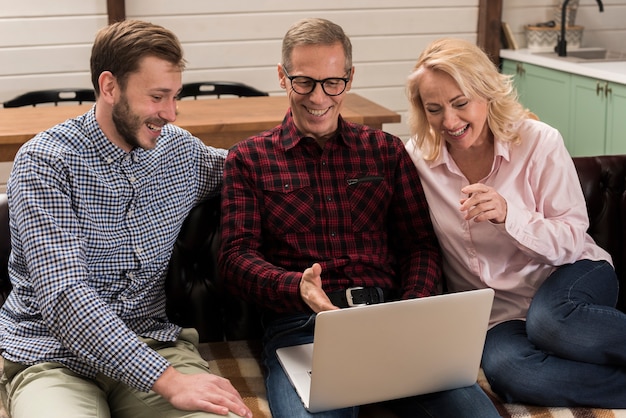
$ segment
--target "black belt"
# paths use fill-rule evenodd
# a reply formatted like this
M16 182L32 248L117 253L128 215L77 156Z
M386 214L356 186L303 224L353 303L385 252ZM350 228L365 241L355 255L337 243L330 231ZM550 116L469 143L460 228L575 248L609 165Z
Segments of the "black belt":
M331 302L337 307L342 308L382 303L391 300L391 296L392 292L378 287L353 287L340 291L331 292L327 294Z

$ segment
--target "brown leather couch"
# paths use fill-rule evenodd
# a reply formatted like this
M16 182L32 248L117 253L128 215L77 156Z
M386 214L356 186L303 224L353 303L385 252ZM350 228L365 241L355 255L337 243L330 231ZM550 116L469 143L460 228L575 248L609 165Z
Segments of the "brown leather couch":
M192 326L198 329L202 342L259 338L260 334L259 316L254 308L235 298L225 291L216 268L216 249L219 244L218 227L220 217L219 198L215 198L198 206L189 214L174 248L166 284L168 311L171 320L183 326ZM626 155L616 156L584 157L574 158L587 203L590 220L589 231L598 244L609 251L612 255L620 282L620 310L626 311ZM7 265L10 248L8 224L8 212L6 195L0 195L0 303L3 303L11 287L8 278Z

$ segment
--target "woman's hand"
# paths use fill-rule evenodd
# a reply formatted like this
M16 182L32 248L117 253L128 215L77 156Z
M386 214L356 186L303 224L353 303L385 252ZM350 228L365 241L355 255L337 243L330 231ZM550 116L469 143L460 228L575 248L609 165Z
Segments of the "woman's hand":
M461 200L460 210L466 213L465 219L469 220L473 219L476 222L490 221L494 223L504 223L507 215L507 202L503 197L492 188L480 183L477 183L464 187L461 191L470 197Z

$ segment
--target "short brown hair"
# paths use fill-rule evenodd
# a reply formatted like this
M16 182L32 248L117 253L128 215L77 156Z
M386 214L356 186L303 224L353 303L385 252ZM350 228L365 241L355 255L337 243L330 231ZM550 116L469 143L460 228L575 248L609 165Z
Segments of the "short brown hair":
M174 65L179 67L181 71L186 67L180 42L174 33L161 26L138 20L123 20L109 25L98 32L93 45L90 63L92 83L97 96L100 92L98 80L102 72L109 71L116 77L122 88L125 88L128 75L138 70L141 60L149 55L165 60Z

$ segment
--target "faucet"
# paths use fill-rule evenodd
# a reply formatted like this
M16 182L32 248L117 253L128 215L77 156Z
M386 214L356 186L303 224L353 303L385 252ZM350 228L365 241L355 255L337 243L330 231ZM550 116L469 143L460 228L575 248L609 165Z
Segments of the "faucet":
M566 7L570 0L563 0L561 14L561 33L554 51L558 53L558 56L567 56L566 45L567 47L566 34ZM602 12L604 11L603 4L601 0L596 0L599 7L599 11Z

